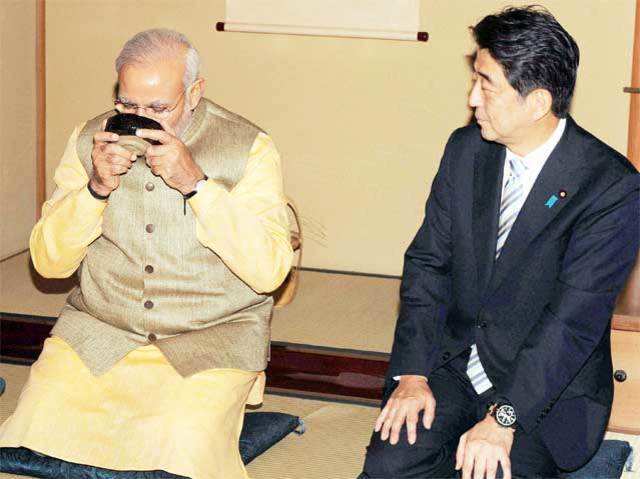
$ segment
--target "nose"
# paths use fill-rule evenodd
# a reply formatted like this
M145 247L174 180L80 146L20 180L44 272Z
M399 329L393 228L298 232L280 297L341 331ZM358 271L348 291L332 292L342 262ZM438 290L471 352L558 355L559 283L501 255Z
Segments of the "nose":
M480 78L474 82L474 83L469 95L468 103L471 108L476 108L482 105L482 100L481 85Z

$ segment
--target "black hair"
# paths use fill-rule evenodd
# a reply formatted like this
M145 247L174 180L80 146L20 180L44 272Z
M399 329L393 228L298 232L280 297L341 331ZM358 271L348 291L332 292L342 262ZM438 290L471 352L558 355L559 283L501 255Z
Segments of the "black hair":
M487 49L490 54L502 67L506 77L512 87L523 97L535 89L540 88L548 90L552 97L552 112L561 119L567 116L576 81L576 74L579 62L579 49L573 38L557 21L549 11L536 5L518 8L509 7L496 14L488 15L471 29L479 49Z

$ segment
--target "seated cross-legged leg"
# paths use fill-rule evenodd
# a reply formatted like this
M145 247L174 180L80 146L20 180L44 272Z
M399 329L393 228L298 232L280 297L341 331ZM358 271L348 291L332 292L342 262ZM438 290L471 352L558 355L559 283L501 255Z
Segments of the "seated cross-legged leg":
M129 354L104 375L93 376L73 350L61 338L53 337L46 340L42 354L33 367L14 414L0 428L0 447L14 448L21 447L64 461L119 471L166 471L172 474L195 479L248 479L238 448L238 444L243 422L245 404L261 402L263 384L259 373L234 369L208 369L185 378L180 376L156 347L151 345L139 348Z

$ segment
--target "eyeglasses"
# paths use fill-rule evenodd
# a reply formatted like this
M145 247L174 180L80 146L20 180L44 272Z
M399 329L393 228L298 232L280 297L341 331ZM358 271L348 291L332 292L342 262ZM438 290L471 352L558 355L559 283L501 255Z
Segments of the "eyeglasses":
M145 111L150 114L157 117L167 117L177 108L188 89L184 89L173 106L141 106L134 103L125 102L118 98L117 97L114 101L115 108L121 113L130 113L139 110L139 109Z

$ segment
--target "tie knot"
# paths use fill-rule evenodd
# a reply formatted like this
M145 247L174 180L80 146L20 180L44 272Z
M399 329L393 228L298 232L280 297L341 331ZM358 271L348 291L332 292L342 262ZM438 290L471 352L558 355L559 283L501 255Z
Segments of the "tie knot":
M527 167L522 159L514 155L510 155L509 160L509 164L511 172L513 176L518 178L522 176L522 174L526 171Z

